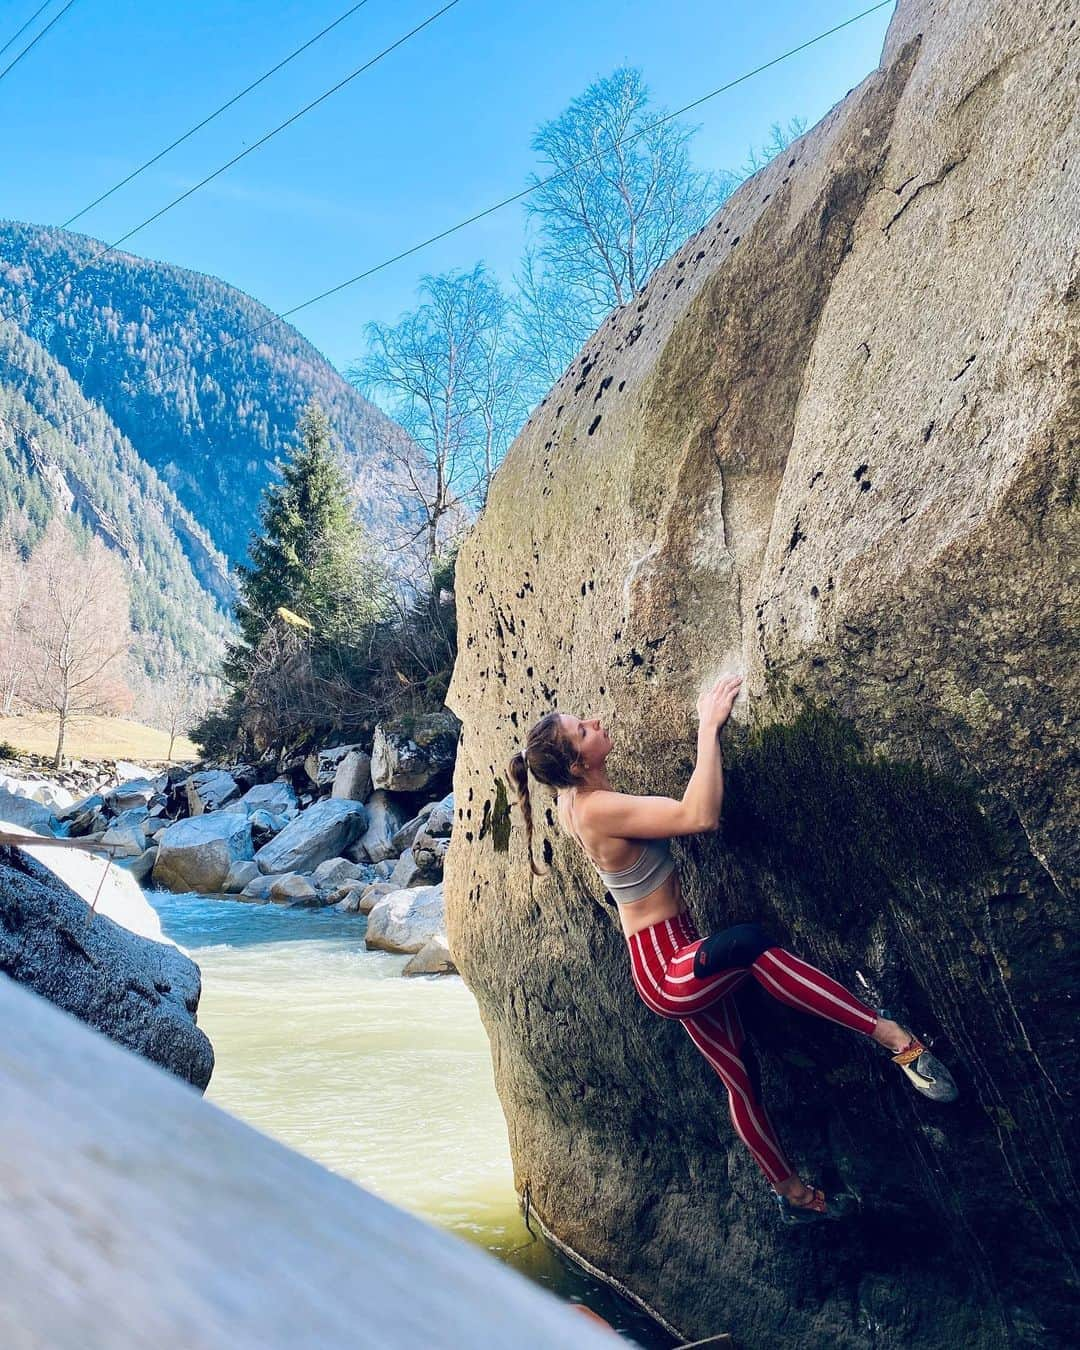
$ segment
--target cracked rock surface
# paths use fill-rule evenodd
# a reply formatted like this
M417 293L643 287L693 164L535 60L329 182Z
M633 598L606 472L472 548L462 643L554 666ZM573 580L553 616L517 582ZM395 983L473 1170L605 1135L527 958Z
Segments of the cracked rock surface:
M519 1187L551 1234L692 1339L728 1329L741 1347L1059 1346L1072 1342L1077 1248L1075 1159L1067 1133L1078 851L1075 739L1075 478L1080 409L1080 156L1077 152L1080 41L1074 7L1048 0L900 0L879 66L813 129L740 189L633 300L606 319L527 423L496 475L484 514L457 561L459 656L446 702L463 723L454 779L455 823L445 871L448 936L459 970L481 1004ZM805 1176L858 1194L859 1214L823 1233L780 1229L765 1185L730 1127L723 1090L678 1024L652 1016L636 996L616 912L589 863L559 829L550 795L532 779L536 857L552 871L532 877L505 767L532 722L551 709L602 714L616 745L608 769L622 791L681 795L693 767L696 694L731 669L745 671L744 694L724 735L727 770L722 831L674 841L687 903L702 933L749 919L921 1033L954 1070L962 1099L948 1108L924 1101L871 1044L749 992L743 1006L771 1114Z

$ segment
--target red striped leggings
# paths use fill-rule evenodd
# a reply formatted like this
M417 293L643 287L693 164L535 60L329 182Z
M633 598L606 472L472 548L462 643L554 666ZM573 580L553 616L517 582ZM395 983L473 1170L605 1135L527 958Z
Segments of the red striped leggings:
M633 933L629 940L633 981L643 1002L660 1016L678 1019L727 1088L733 1125L770 1183L775 1184L791 1176L795 1170L784 1153L774 1129L753 1088L741 1054L745 1036L733 994L751 975L770 995L787 1004L867 1035L873 1031L878 1015L830 977L781 947L768 947L747 965L720 969L706 975L696 974L694 958L703 941L687 911Z

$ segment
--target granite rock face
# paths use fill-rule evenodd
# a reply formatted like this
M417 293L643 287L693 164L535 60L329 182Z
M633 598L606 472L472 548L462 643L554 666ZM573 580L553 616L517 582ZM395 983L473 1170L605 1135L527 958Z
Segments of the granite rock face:
M203 1090L213 1070L213 1050L205 1034L194 1025L201 987L198 966L174 945L138 936L101 913L91 914L86 902L48 868L19 848L0 847L0 971L113 1039Z
M740 189L635 298L604 323L510 448L456 566L460 653L446 702L463 722L453 787L457 818L445 870L449 945L488 1027L519 1188L550 1232L693 1339L722 1326L744 1347L1063 1346L1072 1338L1077 1250L1073 1155L1065 1136L1078 848L1077 789L1067 730L1080 698L1068 616L1075 613L1075 472L1080 413L1080 157L1076 153L1080 47L1068 4L900 0L879 66L809 133ZM722 832L674 841L687 903L702 933L749 919L933 1041L959 1080L962 1100L946 1109L920 1099L872 1044L748 991L744 1010L771 1115L805 1176L858 1193L862 1211L819 1241L778 1227L767 1188L730 1126L723 1089L678 1024L654 1017L636 996L615 908L534 779L535 852L552 872L533 878L504 767L527 727L549 709L601 714L616 743L608 769L622 791L681 796L693 766L696 695L726 670L745 671L744 693L724 734L727 767Z

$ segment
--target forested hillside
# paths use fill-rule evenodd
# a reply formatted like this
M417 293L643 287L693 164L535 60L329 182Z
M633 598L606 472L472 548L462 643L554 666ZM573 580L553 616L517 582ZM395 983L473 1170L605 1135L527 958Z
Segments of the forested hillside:
M64 369L46 352L9 323L0 321L0 520L10 524L19 543L27 549L36 544L50 516L73 507L82 523L123 557L131 580L132 622L136 632L160 636L165 648L205 668L219 652L232 602L232 587L226 558L153 469L148 466L100 408L89 403Z
M271 465L292 437L300 411L312 396L323 406L342 449L361 519L378 539L398 539L410 509L390 483L390 447L402 452L409 442L400 428L360 396L307 341L251 298L212 277L118 252L95 258L104 245L83 235L13 222L0 222L0 311L58 363L86 398L98 403L141 458L155 470L231 563L244 558L260 494L272 472ZM25 358L7 361L2 382L23 394L45 422L63 421L64 411L50 404L48 391L28 369Z

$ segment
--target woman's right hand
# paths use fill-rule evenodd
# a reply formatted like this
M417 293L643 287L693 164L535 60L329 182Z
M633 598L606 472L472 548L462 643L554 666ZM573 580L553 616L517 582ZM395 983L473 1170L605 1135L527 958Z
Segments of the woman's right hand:
M742 675L723 675L714 686L700 695L697 701L697 711L700 725L704 728L711 728L718 731L727 721L742 683Z

